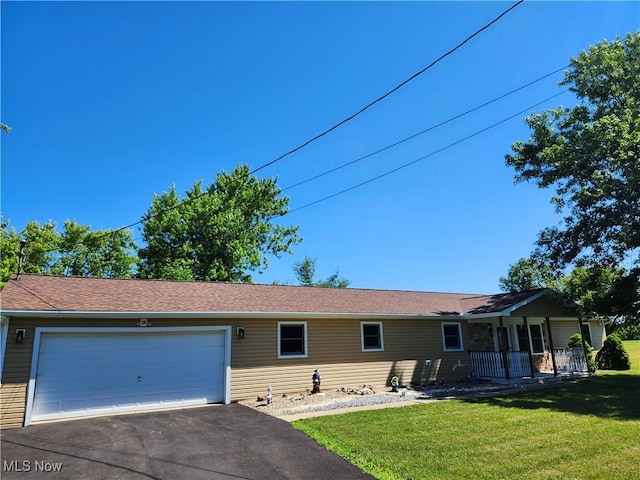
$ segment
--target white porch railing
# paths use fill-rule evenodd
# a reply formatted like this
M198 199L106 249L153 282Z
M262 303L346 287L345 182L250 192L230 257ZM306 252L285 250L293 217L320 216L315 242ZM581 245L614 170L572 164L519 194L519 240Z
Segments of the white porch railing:
M529 360L529 356L527 352L507 352L507 355L509 363L509 372L511 377L522 377L531 376L531 365Z
M506 378L506 374L504 366L504 358L502 352L474 352L470 352L472 375L480 378L485 377L502 378ZM527 352L506 352L506 358L508 363L509 373L511 377L523 377L531 375L531 371L528 354Z
M564 373L583 372L588 371L587 363L583 349L579 348L554 348L553 352L555 357L556 364L558 372Z

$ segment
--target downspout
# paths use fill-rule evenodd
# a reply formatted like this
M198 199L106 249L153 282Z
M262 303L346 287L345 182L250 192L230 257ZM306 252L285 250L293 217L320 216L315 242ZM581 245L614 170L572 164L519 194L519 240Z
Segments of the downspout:
M554 352L554 347L551 328L550 321L550 317L545 317L545 321L547 325L547 328L551 353L552 365L553 365L554 377L557 377L558 373L557 369L557 365Z
M501 334L500 349L504 367L505 375L505 379L508 380L510 379L509 367L508 362L508 356L506 351L507 345L508 347L507 333L503 323L503 316L498 316Z
M531 378L534 378L534 367L532 354L531 350L531 346L529 328L526 316L522 316L523 320L526 339L527 347L528 358L530 367L530 372Z

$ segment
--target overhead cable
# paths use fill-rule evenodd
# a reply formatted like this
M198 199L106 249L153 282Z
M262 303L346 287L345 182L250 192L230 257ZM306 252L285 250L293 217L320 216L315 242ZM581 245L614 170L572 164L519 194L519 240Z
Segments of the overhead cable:
M492 26L511 11L524 2L524 0L519 0L488 23L470 35L451 49L443 54L428 65L405 80L387 92L366 105L356 112L339 122L296 147L268 162L263 164L249 172L249 175L253 175L259 171L272 165L280 161L286 157L300 150L360 115L371 107L385 99L408 83L424 73L441 61L459 49L475 37ZM111 231L109 232L115 232L131 228L149 219L170 211L180 208L183 205L187 204L212 193L217 189L215 187L198 195L185 200L174 206L158 212L156 214L144 217L140 220Z
M419 162L461 143L521 115L540 105L569 91L569 89L566 89L556 94L523 110L472 134L467 136L439 149L429 153L421 157L374 177L330 195L291 210L288 213L292 213L317 204L338 196L373 182Z
M282 189L282 191L286 191L307 183L361 161L395 147L419 136L440 127L469 114L491 104L532 85L557 73L569 66L565 66L545 75L482 104L472 108L439 123L429 127L398 141L370 153L326 171L301 181Z

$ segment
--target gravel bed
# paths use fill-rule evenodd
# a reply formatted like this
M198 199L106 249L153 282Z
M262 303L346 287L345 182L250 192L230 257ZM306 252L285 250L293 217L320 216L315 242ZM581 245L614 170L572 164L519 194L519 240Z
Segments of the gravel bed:
M293 414L311 412L316 412L336 409L367 406L372 405L393 403L401 401L406 401L409 397L402 398L399 394L392 395L388 394L372 394L370 395L361 395L355 396L346 400L333 401L330 403L309 405L288 409L285 414Z
M473 386L465 385L445 388L431 388L423 390L407 388L403 397L402 393L393 393L387 390L378 390L371 394L348 394L341 392L328 392L317 395L303 394L294 397L286 396L280 398L276 397L271 405L267 405L264 401L244 401L240 403L263 412L277 417L310 412L319 412L338 409L404 402L409 401L434 399L448 397L464 396L494 392L517 388L513 386L497 385L485 385Z

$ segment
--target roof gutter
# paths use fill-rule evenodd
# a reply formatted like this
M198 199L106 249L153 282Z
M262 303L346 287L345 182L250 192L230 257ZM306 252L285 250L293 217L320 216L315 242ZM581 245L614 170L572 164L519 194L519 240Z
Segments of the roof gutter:
M234 311L230 312L208 311L197 312L187 311L164 312L148 311L131 311L127 312L115 311L76 311L54 310L14 310L6 309L0 311L0 314L10 317L33 318L110 318L114 319L123 318L205 318L246 319L250 318L263 319L301 319L305 318L324 319L420 319L428 320L461 319L461 315L398 314L372 313L334 313L312 312L242 312Z

